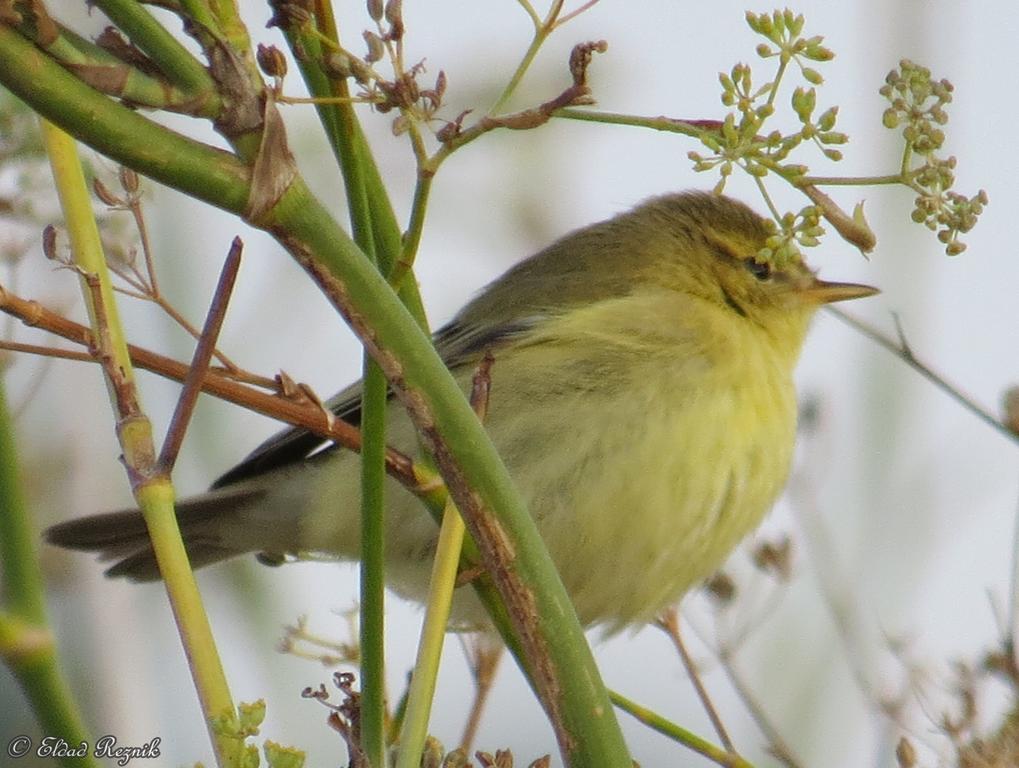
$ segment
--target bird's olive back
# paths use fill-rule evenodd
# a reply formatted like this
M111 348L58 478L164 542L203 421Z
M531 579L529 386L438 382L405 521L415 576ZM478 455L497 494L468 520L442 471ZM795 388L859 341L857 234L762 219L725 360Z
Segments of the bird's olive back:
M746 205L732 199L699 192L683 192L652 198L627 213L573 232L508 271L463 310L457 321L468 323L479 317L503 320L560 311L568 307L628 294L636 284L655 279L656 274L696 269L701 259L714 259L718 240L738 249L740 258L750 258L763 246L769 232L765 221Z

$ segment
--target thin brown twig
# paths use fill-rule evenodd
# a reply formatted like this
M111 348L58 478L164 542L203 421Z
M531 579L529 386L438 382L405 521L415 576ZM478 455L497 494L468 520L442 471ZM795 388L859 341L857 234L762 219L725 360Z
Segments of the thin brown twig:
M473 643L469 644L461 637L461 646L472 673L475 685L475 694L460 740L460 748L468 755L475 739L487 699L492 687L499 662L503 654L504 646L497 637L494 646L485 644L491 638L485 634L474 638ZM495 359L491 351L486 351L473 376L470 403L480 421L484 423L487 417L491 393L491 372ZM459 587L466 583L461 581L464 571L458 575L456 586Z
M487 634L467 640L460 636L461 645L475 683L475 694L460 740L460 747L466 754L470 754L471 748L476 738L482 715L494 682L499 663L504 655L505 647L498 640L496 645L485 644L491 639Z
M202 385L202 390L219 398L272 418L300 427L349 449L359 452L361 443L360 431L354 426L329 414L321 408L303 400L295 400L267 393L238 382L232 371L211 367ZM0 287L0 310L21 320L25 325L37 327L86 347L92 348L92 335L88 328L48 310L37 302L18 297ZM187 364L134 345L127 345L133 363L138 367L177 382L183 382L188 372ZM414 463L407 455L387 447L386 460L387 472L412 492L419 493L421 489L415 473ZM89 355L88 360L97 362L96 357Z
M816 478L810 470L813 463L793 474L787 487L792 510L804 534L803 542L813 564L822 602L829 612L852 679L867 703L893 726L933 751L937 749L930 741L929 734L910 724L906 716L906 707L912 698L931 722L937 722L937 716L929 711L922 683L922 668L908 658L903 645L889 638L884 646L904 674L896 692L882 694L878 689L878 674L861 650L865 635L873 632L864 626L859 607L848 594L839 594L836 586L845 583L832 549L830 532L825 528L818 508ZM816 465L824 465L823 457ZM816 460L817 452L809 454Z
M588 10L599 2L599 0L589 0L580 6L572 11L556 19L553 25L553 29L560 27Z
M867 224L862 215L862 204L858 207L853 216L847 214L825 193L813 184L800 182L794 185L799 189L821 210L824 217L836 230L843 239L860 249L864 253L872 252L877 243L877 237Z
M154 303L179 326L196 340L200 341L200 332L165 298L160 290L152 247L147 228L137 174L131 169L121 166L117 175L125 195L116 194L97 178L93 183L93 189L97 197L112 210L125 211L131 213L140 241L145 267L144 273L138 268L133 254L121 264L109 263L109 269L128 284L134 291L114 286L118 292L136 299ZM219 350L213 350L213 356L229 370L239 370L239 366Z
M717 622L720 615L716 613L716 630L714 643L710 640L693 625L694 630L705 644L712 648L735 691L768 743L769 752L789 768L801 768L798 758L772 722L766 711L739 676L734 665L734 660L742 644L747 638L757 620L752 621L744 626L733 642L723 641Z
M896 321L898 340L892 338L874 327L842 310L829 305L825 307L828 312L895 355L969 411L994 429L1014 442L1019 444L1019 435L1011 430L1007 425L966 395L929 366L916 357L906 341L900 324Z
M200 339L201 334L165 297L155 291L146 298L155 304L187 333L197 340ZM213 352L214 356L222 365L231 370L239 370L239 366L218 349Z
M127 255L124 263L112 259L108 260L108 266L111 272L121 278L132 290L119 286L112 286L114 290L133 298L144 300L151 300L149 293L150 289L144 277L134 264L126 260L135 258L135 254Z
M82 362L96 362L95 356L90 353L32 344L28 344L4 340L0 340L0 350L30 354L42 357L65 359Z
M140 193L137 173L121 165L119 176L121 184L128 196L127 201L127 207L131 214L138 232L148 277L148 284L154 296L160 293L151 244L148 234Z
M491 370L496 358L487 350L477 367L472 382L472 389L469 400L480 421L484 423L487 417L491 390Z
M801 768L802 764L771 721L764 708L736 670L733 660L733 655L728 648L718 647L718 657L721 665L734 689L768 742L770 753L788 768Z
M656 625L665 632L672 642L677 651L694 687L698 697L716 732L724 748L732 754L738 754L717 710L700 678L699 672L682 639L679 623L679 616L676 607L671 607L656 621Z
M569 107L592 104L591 90L587 83L587 70L593 55L607 50L607 42L602 40L575 45L571 53L569 63L573 83L556 97L535 107L504 115L485 115L467 129L462 129L458 121L454 121L436 135L444 144L426 163L426 170L433 173L447 156L460 147L495 129L528 130L541 126L550 121L557 111Z
M235 237L231 245L210 305L205 323L194 352L193 359L175 408L157 464L159 470L169 474L175 464L188 425L204 381L209 371L209 367L222 326L240 265L243 243L239 237Z
M94 313L94 324L95 332L89 335L90 349L105 372L108 384L113 394L118 418L118 428L127 420L137 418L142 416L136 390L133 383L115 360L110 332L109 315L103 295L102 286L99 275L76 267L84 281L89 292ZM136 471L142 467L128 466L129 472Z

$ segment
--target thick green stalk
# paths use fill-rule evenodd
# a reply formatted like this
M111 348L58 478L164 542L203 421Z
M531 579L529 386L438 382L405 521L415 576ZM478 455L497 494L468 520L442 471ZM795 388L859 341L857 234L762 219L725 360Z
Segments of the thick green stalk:
M217 116L220 106L218 94L212 89L199 94L175 86L160 76L149 74L115 56L105 49L67 29L58 26L56 36L36 40L37 44L55 59L101 92L139 106L208 117Z
M252 223L273 234L312 276L366 344L409 411L436 460L510 612L538 690L555 730L568 765L630 766L630 759L593 659L568 596L532 521L501 461L470 406L430 342L384 279L297 176L275 204ZM143 117L112 104L75 80L10 29L0 27L0 80L35 108L116 160L211 203L243 215L249 191L242 165L221 159L207 167L197 157L210 158L209 149L176 136L168 144L148 143L134 129L151 136L156 129ZM171 149L178 148L191 154L185 159Z
M179 0L180 7L183 11L183 17L188 18L198 31L198 36L207 35L220 39L224 36L216 15L210 7L208 0Z
M11 421L2 380L0 380L0 571L2 575L2 601L0 605L0 657L14 675L29 701L45 735L59 737L74 746L94 743L84 726L74 698L61 672L55 641L48 625L41 572L36 545L37 535L30 521L22 489L14 438L14 426ZM87 754L82 757L64 757L59 762L69 768L98 768L98 762ZM18 748L13 741L3 747L8 750Z
M131 42L155 62L164 76L181 87L198 94L207 94L218 102L215 84L209 72L176 37L172 34L137 0L93 0L97 5L115 25L127 35Z
M2 379L0 379L0 572L2 576L2 609L22 620L40 625L46 624L45 600L39 563L35 544L37 535L29 520L20 480L14 438L14 427L7 409Z
M369 220L377 257L384 273L389 274L394 268L403 250L401 231L387 191L358 119L351 103L317 103L316 108L325 133L343 174L356 241L358 221ZM315 98L349 98L349 90L345 79L328 77L320 65L323 55L321 39L293 26L284 31L292 49L305 51L305 55L295 56L309 92ZM427 330L428 323L416 280L412 277L399 283L398 294L422 327ZM328 39L339 42L330 3L325 0L316 0L316 16L319 32ZM361 211L369 211L368 217L362 216Z
M243 210L249 190L249 169L231 154L178 134L107 98L84 84L45 55L11 28L0 23L0 81L44 117L84 140L96 150L114 159L123 160L136 170L163 183L224 209L235 211Z

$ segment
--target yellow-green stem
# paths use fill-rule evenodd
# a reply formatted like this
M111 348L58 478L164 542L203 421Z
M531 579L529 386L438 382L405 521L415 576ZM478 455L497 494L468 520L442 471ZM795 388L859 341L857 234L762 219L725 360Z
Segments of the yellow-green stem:
M531 3L521 3L531 19L534 29L534 33L531 43L503 91L488 112L490 116L496 115L500 112L516 90L544 42L555 29L557 19L563 4L563 0L553 0L548 12L544 20L540 20Z
M459 513L451 501L445 508L432 572L425 618L409 693L407 707L400 736L397 768L418 768L427 733L431 704L435 690L437 674L454 591L465 528Z
M556 110L552 113L554 117L581 121L648 128L654 130L675 133L696 138L706 129L691 121L661 116L643 116L620 113L604 112L573 107L567 107Z
M174 508L174 490L168 478L151 481L136 490L136 498L145 519L156 557L191 670L206 721L221 765L239 765L241 741L217 728L216 724L234 716L234 706L212 632L182 540Z
M413 268L423 231L425 216L434 173L419 169L418 178L415 190L411 216L400 256L389 275L389 281L395 290L399 291L406 277L413 274Z
M801 176L793 182L798 186L810 185L817 186L870 186L900 184L909 184L909 178L901 174L888 175L833 177L811 176Z
M219 763L228 766L239 765L241 742L214 729L214 723L233 716L233 704L209 625L181 538L173 505L174 495L169 476L151 476L156 455L150 422L140 411L133 391L133 370L117 308L75 141L61 130L43 119L42 130L72 247L74 262L85 274L98 276L100 307L90 288L83 286L95 337L102 340L101 353L112 358L104 368L112 405L117 416L117 431L137 501L147 524L161 574L164 580ZM97 320L101 315L104 327L97 327Z
M729 768L753 768L752 764L743 758L711 743L679 725L668 720L652 710L629 699L616 691L609 690L609 696L614 706L626 712L648 727L700 754L719 765Z
M55 181L75 264L84 271L98 276L102 301L106 314L110 352L117 361L126 360L127 364L123 371L126 380L131 382L133 374L126 342L120 322L113 290L105 260L88 190L74 140L68 135L47 121L41 120L43 138ZM91 324L95 329L96 317L94 303L83 281L82 285ZM115 397L112 382L107 380L111 398Z
M500 113L519 85L548 35L548 31L543 25L538 25L535 30L535 34L528 48L503 91L489 110L488 114L493 116Z
M773 80L773 84L767 103L768 108L773 106L777 96L780 83L788 66L789 60L788 58L780 57L780 63Z

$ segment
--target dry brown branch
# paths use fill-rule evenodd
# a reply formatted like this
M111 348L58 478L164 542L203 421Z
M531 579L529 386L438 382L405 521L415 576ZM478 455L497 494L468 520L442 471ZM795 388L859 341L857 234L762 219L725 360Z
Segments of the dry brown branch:
M211 367L202 384L202 391L266 416L300 427L351 450L359 451L361 444L360 431L352 425L334 417L327 411L304 398L295 400L268 393L236 381L232 372L218 367ZM86 327L51 311L35 301L23 299L0 287L0 310L20 320L26 325L40 328L90 349L93 347L91 331ZM132 361L138 367L174 381L184 382L190 367L186 364L135 345L127 345ZM413 462L409 457L391 448L386 449L386 471L415 494L421 490L415 475ZM66 352L58 351L59 356L68 356ZM88 359L97 361L91 354Z
M679 623L679 615L677 610L674 606L668 610L656 621L656 625L665 632L673 644L695 689L696 693L718 736L724 748L732 754L737 754L733 743L727 731L715 706L701 680L699 672L682 639Z
M475 683L475 693L460 741L460 749L469 754L476 737L483 711L495 680L497 669L505 649L501 642L486 635L476 635L471 637L460 637L462 647Z
M159 471L170 473L175 463L203 383L209 371L209 367L216 345L239 268L243 245L239 237L235 237L227 257L208 312L206 322L195 349L192 361L170 423L158 462Z

